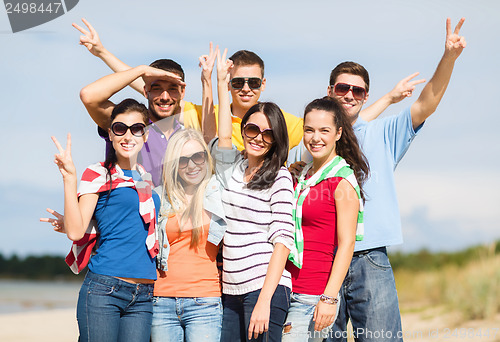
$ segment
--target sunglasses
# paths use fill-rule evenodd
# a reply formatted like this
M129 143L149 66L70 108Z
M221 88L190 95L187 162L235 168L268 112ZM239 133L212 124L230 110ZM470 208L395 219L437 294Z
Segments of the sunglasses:
M196 165L202 165L206 162L207 156L207 152L205 151L201 151L203 152L198 152L193 154L189 157L185 156L181 156L179 159L179 169L184 169L188 167L189 161L191 161Z
M267 129L261 130L259 126L255 124L251 123L248 123L244 126L243 131L244 134L247 138L252 139L256 138L260 133L262 137L262 139L265 143L272 144L274 141L274 137L272 129Z
M343 96L347 94L350 91L352 91L352 94L355 99L359 100L363 100L366 96L366 90L362 87L351 85L344 83L338 83L334 86L332 86L334 89L335 94L339 96Z
M245 83L247 83L250 89L258 89L261 87L262 83L262 79L257 77L243 78L245 77L236 77L231 79L230 83L231 83L232 88L237 89L241 89L244 87Z
M111 131L117 136L122 136L126 134L127 130L131 129L130 130L131 134L137 137L141 137L145 134L146 128L145 130L146 125L142 123L136 123L130 126L128 126L122 122L114 122L111 127Z

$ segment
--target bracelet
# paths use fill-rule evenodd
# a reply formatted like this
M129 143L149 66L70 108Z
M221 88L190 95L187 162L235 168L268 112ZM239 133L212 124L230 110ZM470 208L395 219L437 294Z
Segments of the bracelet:
M338 299L335 297L328 296L324 294L323 293L320 297L320 301L321 301L327 304L336 304L338 303Z

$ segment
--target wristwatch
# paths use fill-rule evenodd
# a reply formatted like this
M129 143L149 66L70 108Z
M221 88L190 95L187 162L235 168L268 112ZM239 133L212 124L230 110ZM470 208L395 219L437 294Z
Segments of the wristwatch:
M320 301L321 301L327 304L336 304L338 303L338 299L335 297L328 296L324 294L323 293L320 297Z

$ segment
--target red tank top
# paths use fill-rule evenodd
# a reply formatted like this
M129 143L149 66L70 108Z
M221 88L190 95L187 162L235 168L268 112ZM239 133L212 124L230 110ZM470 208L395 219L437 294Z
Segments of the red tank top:
M335 250L338 244L336 230L336 209L334 196L337 186L342 179L340 176L327 179L312 187L303 204L302 211L302 226L304 241L303 266L301 270L288 261L286 267L292 276L292 291L296 293L315 295L321 295L326 287L332 268Z

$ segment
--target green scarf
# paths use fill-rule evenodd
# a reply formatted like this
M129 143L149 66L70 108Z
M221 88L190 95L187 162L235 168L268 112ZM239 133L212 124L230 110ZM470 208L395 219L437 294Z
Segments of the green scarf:
M314 175L307 179L306 176L312 166L312 162L305 166L299 177L297 185L294 194L294 199L296 204L293 210L293 217L295 225L294 240L294 244L288 258L297 268L302 268L303 260L304 242L302 228L302 205L309 192L311 187L316 185L328 178L337 177L341 177L345 179L352 185L356 192L359 200L359 208L356 233L356 240L361 241L364 235L363 220L363 202L360 195L360 189L353 171L344 159L339 156L335 156L332 160L317 171Z

